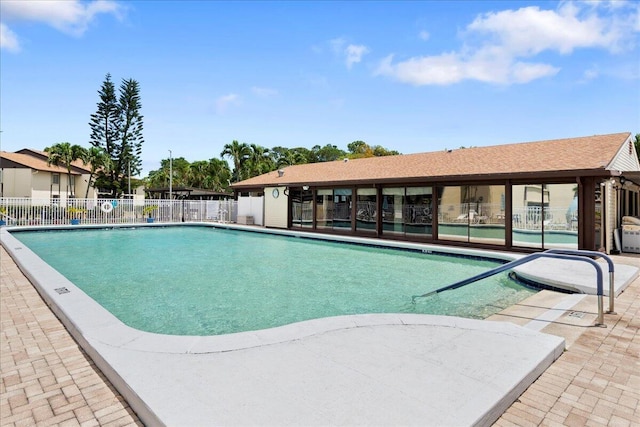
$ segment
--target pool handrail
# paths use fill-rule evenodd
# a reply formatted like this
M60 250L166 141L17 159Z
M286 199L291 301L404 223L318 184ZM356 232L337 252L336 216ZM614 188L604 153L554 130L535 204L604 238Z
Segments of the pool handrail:
M544 251L547 253L553 253L573 255L602 258L608 263L609 283L609 309L606 314L616 314L614 310L614 300L615 296L614 279L614 271L615 269L613 260L606 254L602 252L587 250L558 249L557 249L551 249Z
M413 303L418 298L427 297L444 291L456 289L474 282L513 268L539 258L552 258L586 262L592 265L596 270L598 305L598 315L595 326L606 327L604 323L603 308L603 286L602 271L597 262L592 259L583 256L543 252L530 254L520 259L515 260L469 278L434 290L421 295L412 296Z

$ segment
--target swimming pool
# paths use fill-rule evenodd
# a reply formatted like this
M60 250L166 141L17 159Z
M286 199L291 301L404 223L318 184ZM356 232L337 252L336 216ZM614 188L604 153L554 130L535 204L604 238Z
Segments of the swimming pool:
M484 318L531 295L535 291L517 284L504 275L496 276L453 291L422 299L412 304L411 297L495 267L497 262L439 255L410 251L281 236L211 227L171 227L85 229L39 232L23 231L11 233L48 263L128 326L145 331L173 335L214 335L269 328L310 319L349 314L376 313L398 313L443 314L474 318Z

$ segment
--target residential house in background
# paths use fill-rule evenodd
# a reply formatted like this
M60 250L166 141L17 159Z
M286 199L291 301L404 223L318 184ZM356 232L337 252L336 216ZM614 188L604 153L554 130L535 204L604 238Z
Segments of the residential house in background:
M22 149L15 152L0 152L0 197L23 197L35 199L56 199L65 200L69 198L84 198L87 193L91 171L89 165L84 165L82 161L78 160L73 163L70 176L65 167L47 164L47 152L30 149ZM89 187L88 198L97 198L96 189Z

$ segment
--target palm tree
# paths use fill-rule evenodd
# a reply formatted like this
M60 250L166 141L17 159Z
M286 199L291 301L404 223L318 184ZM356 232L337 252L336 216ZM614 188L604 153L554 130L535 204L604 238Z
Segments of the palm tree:
M206 186L206 182L208 175L208 165L209 165L207 161L202 160L200 161L195 161L189 165L188 180L188 186L199 188L209 188Z
M91 170L89 180L86 191L85 198L88 198L89 188L91 187L92 181L98 170L106 170L110 169L111 159L102 148L96 147L91 147L85 151L84 155L81 159L85 165L89 165Z
M161 187L166 186L169 181L169 167L161 167L159 170L150 171L146 180L147 187L151 188L156 187Z
M65 167L67 169L68 181L68 188L67 186L68 197L74 197L71 179L71 167L73 162L77 160L82 159L85 157L86 150L82 147L78 145L72 145L67 142L62 142L46 148L44 150L48 155L47 164L52 165Z
M225 156L229 157L233 160L234 168L233 175L236 182L241 180L242 176L241 172L244 162L248 159L251 154L251 151L249 147L246 143L240 143L234 139L231 144L225 144L224 148L220 156L224 158Z
M205 182L205 187L213 190L222 192L227 190L231 177L231 172L228 163L223 160L215 158L209 159L207 180Z
M276 164L278 168L299 164L303 164L307 162L306 158L300 151L292 150L285 150L282 154L277 160Z
M275 163L270 156L270 149L254 144L250 144L250 154L245 165L243 177L248 178L257 176L275 169Z

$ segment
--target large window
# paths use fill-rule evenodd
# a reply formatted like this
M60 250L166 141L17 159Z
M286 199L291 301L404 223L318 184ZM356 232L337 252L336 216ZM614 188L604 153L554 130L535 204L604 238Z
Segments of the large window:
M432 187L407 187L405 193L404 217L405 223L405 235L423 236L432 234L432 214L433 210L432 193Z
M399 188L382 188L382 223L383 228L382 233L386 235L393 235L404 236L404 217L403 213L404 209L404 196L405 190L404 186Z
M428 236L432 235L433 206L432 193L432 187L391 187L382 189L382 218L383 234L387 235L406 236Z
M310 228L313 226L313 193L310 189L305 190L301 188L290 188L290 195L292 202L291 206L292 210L291 214L293 227Z
M316 229L331 229L333 226L333 213L334 209L333 196L333 189L318 189L316 192Z
M352 206L352 189L334 189L333 226L333 230L351 230Z
M478 185L476 186L448 186L440 188L438 203L439 210L438 239L443 240L505 245L505 185Z
M377 190L374 188L359 188L356 192L357 196L356 215L356 231L376 234L377 209Z
M526 184L512 186L512 236L513 246L548 249L553 248L561 248L576 249L578 245L578 211L577 184Z

